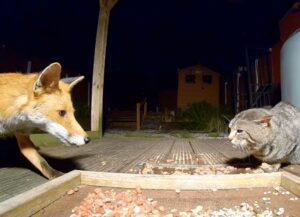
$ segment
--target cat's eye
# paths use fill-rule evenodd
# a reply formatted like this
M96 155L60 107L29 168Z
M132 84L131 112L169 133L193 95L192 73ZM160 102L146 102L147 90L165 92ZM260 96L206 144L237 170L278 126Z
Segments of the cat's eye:
M238 128L237 133L242 133L244 131L240 129L239 130Z
M59 116L64 117L66 115L66 111L64 110L58 110L58 112Z

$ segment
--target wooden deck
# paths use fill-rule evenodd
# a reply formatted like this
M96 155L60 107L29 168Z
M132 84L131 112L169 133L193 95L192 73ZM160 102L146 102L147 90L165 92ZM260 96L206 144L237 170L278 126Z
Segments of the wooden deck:
M240 152L232 147L228 140L224 138L206 138L204 137L184 139L172 137L166 138L125 138L127 137L118 138L104 137L103 139L93 141L88 145L80 147L68 147L61 145L51 147L41 148L40 152L54 168L66 172L76 169L94 171L129 173L137 173L143 163L150 162L161 165L171 161L173 166L183 165L188 166L223 164L234 158L242 158L246 157L245 153ZM19 165L7 163L1 166L0 171L0 202L48 181L28 164L24 165L24 159ZM17 158L23 157L18 154ZM7 153L8 156L13 153Z
M227 139L203 139L205 138L198 139L196 138L190 139L161 138L157 139L153 138L149 139L143 138L105 138L101 140L95 141L88 145L80 147L71 147L61 146L41 149L41 153L57 160L66 161L71 165L75 165L76 169L96 171L113 172L132 173L134 169L138 167L144 162L153 161L157 164L163 164L171 160L174 165L192 165L215 164L222 164L231 159L232 158L242 158L246 156L245 154L233 149ZM70 168L62 168L62 170L67 169L72 169ZM55 167L59 168L60 164ZM197 158L197 161L193 160Z

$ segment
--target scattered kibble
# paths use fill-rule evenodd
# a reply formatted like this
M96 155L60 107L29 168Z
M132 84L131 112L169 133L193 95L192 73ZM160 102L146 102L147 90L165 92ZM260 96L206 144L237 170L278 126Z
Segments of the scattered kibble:
M106 216L136 216L143 215L147 213L151 213L155 215L160 216L163 209L162 207L156 209L157 202L150 198L147 199L142 193L141 187L138 187L134 190L129 190L121 192L116 192L112 190L104 190L100 188L96 188L93 192L88 194L82 201L79 206L73 208L71 217L80 217L87 216L85 217Z
M285 210L284 208L279 208L276 210L274 210L275 214L279 216L280 215L284 214Z
M256 169L248 167L244 169L240 169L236 167L225 165L200 165L196 167L191 168L181 167L180 166L174 167L171 166L172 161L167 161L167 164L163 166L159 165L156 165L148 162L141 165L139 172L141 174L152 174L173 175L219 175L228 174L249 173L255 174L260 173L264 173L264 171L260 168L256 168Z
M176 209L178 208L167 209L163 206L159 205L153 198L147 198L144 196L141 188L137 187L136 189L117 192L113 190L104 190L101 188L95 188L93 192L88 194L79 205L73 208L70 217L100 217L104 216L119 217L123 216L138 217L230 217L268 217L281 216L285 213L285 209L281 207L273 210L267 207L262 207L259 205L259 201L254 201L252 206L248 203L244 202L236 206L214 210L199 205L193 208L187 207L182 210ZM262 202L267 203L271 201L270 197L262 197ZM293 197L289 200L296 200L297 197ZM272 192L267 191L266 194L272 194ZM276 191L280 191L280 189L273 189Z
M67 193L68 195L72 195L76 192L72 189L68 191Z
M288 199L292 201L296 201L300 198L296 197L292 197Z
M73 192L78 192L79 190L78 186L77 188L76 186L73 190L75 191Z
M268 197L263 197L262 199L263 201L267 201L271 199Z

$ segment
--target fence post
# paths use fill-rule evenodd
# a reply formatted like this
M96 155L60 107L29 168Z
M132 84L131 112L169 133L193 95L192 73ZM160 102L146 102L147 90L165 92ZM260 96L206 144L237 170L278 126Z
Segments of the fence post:
M136 129L139 130L140 130L140 128L141 124L140 126L141 121L140 110L141 105L142 104L138 103L136 105Z
M147 114L147 101L145 101L144 106L143 120L143 122Z

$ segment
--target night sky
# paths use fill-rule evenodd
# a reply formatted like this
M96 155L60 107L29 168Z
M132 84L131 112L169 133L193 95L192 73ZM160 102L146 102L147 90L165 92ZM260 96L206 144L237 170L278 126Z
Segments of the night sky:
M160 91L171 89L175 90L177 86L177 69L196 64L202 64L224 74L230 74L239 65L244 64L245 60L244 48L246 43L253 55L258 55L276 43L279 37L278 22L295 1L288 0L131 0L119 0L111 12L107 47L105 79L105 94L107 98L121 96L143 94L155 97ZM46 61L60 61L62 65L87 76L90 81L92 76L94 48L99 8L99 2L95 0L2 0L0 19L0 43L10 49L29 55L36 56Z

